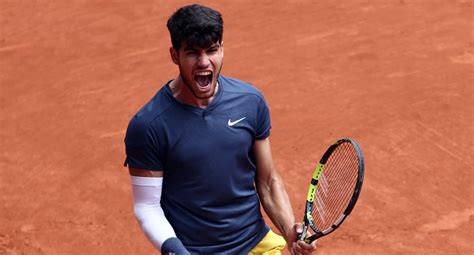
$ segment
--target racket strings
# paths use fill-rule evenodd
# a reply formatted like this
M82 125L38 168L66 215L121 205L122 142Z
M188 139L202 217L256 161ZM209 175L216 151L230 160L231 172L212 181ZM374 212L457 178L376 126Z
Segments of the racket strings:
M342 151L340 152L345 152L342 158L347 160L342 160L337 162L337 164L333 164L329 160L327 163L327 172L325 172L321 179L320 187L320 191L317 196L316 209L319 213L322 225L321 228L329 227L339 216L342 210L344 210L345 206L344 200L347 200L347 192L342 192L340 191L350 190L351 188L350 182L344 181L348 179L347 176L340 175L337 179L332 178L331 173L340 174L337 170L349 168L347 159L350 159L347 154L347 151ZM331 187L325 187L329 185L327 179L330 179ZM324 194L330 193L334 195L328 196ZM334 191L334 187L338 187L338 189ZM336 171L330 171L331 169ZM325 192L329 188L331 189ZM328 217L329 215L329 219L325 219ZM343 196L346 195L346 198Z
M335 149L327 161L324 169L319 179L313 204L312 213L315 225L321 231L330 228L338 219L347 207L351 199L357 179L358 169L358 158L356 152L351 143L343 143Z
M344 174L342 179L339 173L341 172L329 171L326 173L334 173L333 178L334 182L333 183L333 187L340 186L338 190L346 191L348 192L338 192L335 194L340 196L332 196L330 201L337 202L337 203L342 200L346 201L351 198L353 188L355 184L356 180L356 176L358 167L357 162L357 155L354 153L350 154L351 150L345 150L345 155L342 157L346 160L339 162L341 163L333 168L336 169L341 170ZM345 207L345 205L341 203L341 207Z
M328 172L321 178L322 182L319 184L321 185L319 190L329 190L326 192L318 192L316 196L314 209L315 208L319 216L315 218L320 222L316 222L318 228L323 230L331 226L338 218L346 207L351 195L350 191L352 187L351 188L350 182L332 182L333 178ZM324 184L327 183L326 179L329 179L331 184ZM328 196L327 193L331 194L333 195ZM333 187L339 187L336 189Z
M331 189L333 196L326 196L324 202L329 209L329 213L332 217L328 224L333 224L331 223L338 219L333 217L339 217L341 211L345 209L347 202L350 198L352 187L349 175L350 171L338 172L338 170L351 169L350 160L351 160L350 155L346 155L348 151L342 151L345 152L343 156L344 161L339 161L338 164L328 164L328 170L332 169L336 171L327 171L324 179L328 179L332 180L331 184L333 189ZM335 175L331 175L332 172Z

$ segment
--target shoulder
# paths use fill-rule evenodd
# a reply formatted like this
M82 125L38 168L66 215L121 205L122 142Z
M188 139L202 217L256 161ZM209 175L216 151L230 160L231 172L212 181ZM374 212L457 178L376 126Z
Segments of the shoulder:
M264 97L261 91L259 90L253 85L247 82L237 79L229 77L223 76L221 75L219 78L219 82L221 82L223 86L222 86L224 91L228 93L244 94L250 96L251 96L263 101Z
M144 143L149 138L150 132L154 132L155 128L159 125L160 121L160 116L169 109L171 105L169 101L166 94L165 87L163 87L132 117L128 125L126 134L125 141L127 145L139 145Z

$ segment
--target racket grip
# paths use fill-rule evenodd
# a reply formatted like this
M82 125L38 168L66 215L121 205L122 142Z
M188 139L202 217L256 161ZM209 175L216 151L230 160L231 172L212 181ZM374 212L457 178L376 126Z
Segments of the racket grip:
M311 242L311 240L307 238L305 238L301 233L298 237L298 240L304 241L305 243L310 244Z
M299 234L297 238L297 240L304 240L304 236L301 234Z
M297 240L305 241L306 243L306 235L308 227L307 225L303 225L303 229L301 234L298 235Z

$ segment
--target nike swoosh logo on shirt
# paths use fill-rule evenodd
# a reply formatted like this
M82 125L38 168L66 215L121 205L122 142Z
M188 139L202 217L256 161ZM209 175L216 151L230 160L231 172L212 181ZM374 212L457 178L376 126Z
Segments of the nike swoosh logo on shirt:
M246 118L247 117L244 117L235 121L231 121L231 119L229 119L227 124L228 124L229 127L233 126Z

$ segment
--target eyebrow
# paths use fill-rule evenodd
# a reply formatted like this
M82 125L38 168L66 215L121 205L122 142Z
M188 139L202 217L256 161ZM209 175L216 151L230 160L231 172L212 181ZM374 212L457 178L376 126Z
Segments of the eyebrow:
M219 44L215 44L213 45L212 45L206 49L217 49L221 46Z

